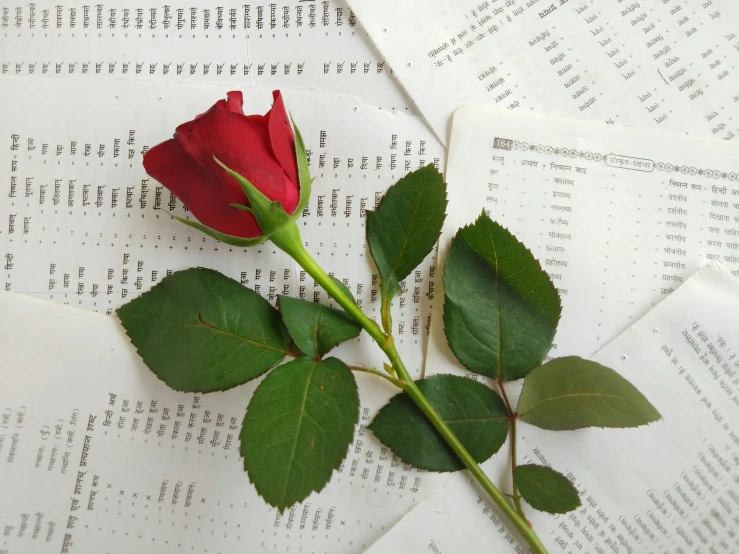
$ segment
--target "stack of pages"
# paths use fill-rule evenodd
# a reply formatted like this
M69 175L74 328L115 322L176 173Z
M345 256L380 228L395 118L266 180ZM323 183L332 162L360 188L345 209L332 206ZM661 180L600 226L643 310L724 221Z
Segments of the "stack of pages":
M448 182L448 216L439 246L440 260L456 230L485 212L516 234L546 269L563 299L562 320L551 355L590 357L617 370L645 393L664 420L629 431L591 429L546 435L522 422L519 458L563 470L581 492L582 507L563 516L530 515L550 552L732 552L739 549L739 349L736 315L739 303L739 167L733 139L739 131L737 7L726 1L664 0L658 4L518 1L366 0L212 5L202 0L134 6L113 0L101 4L0 2L0 94L6 145L0 152L5 190L0 197L0 251L4 292L0 296L0 554L173 552L248 553L526 552L525 544L467 476L422 472L403 462L364 428L397 390L360 374L361 422L348 456L325 490L280 514L258 496L243 470L237 438L246 405L259 380L223 393L197 395L172 392L141 363L113 312L176 270L199 266L217 269L275 302L278 295L302 295L319 303L333 302L291 260L268 244L247 250L229 247L169 218L189 215L180 200L145 174L141 154L230 90L243 89L246 113L264 113L278 87L306 141L315 188L300 223L306 244L325 269L345 282L370 317L380 318L380 297L365 239L366 211L374 209L389 186L410 171L432 163ZM444 295L435 254L411 275L393 305L393 329L399 351L415 377L464 371L446 347L439 299ZM358 365L381 367L382 359L367 339L342 344L342 356ZM506 493L509 455L504 448L483 466Z

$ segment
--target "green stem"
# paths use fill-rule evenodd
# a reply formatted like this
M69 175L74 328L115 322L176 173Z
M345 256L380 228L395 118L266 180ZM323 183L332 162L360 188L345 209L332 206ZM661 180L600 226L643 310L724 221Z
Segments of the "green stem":
M367 373L378 376L392 383L397 387L402 389L406 384L406 382L381 372L374 369L357 366L348 366L350 370Z
M365 315L353 299L347 296L331 277L322 269L305 248L300 237L299 231L295 222L291 222L269 237L273 243L292 257L331 297L365 329L368 333L381 347L392 339L386 336L376 322Z
M389 295L383 295L381 306L381 315L382 325L384 330L388 335L392 334L392 324L391 309L390 304Z
M508 517L530 546L535 554L548 554L546 549L526 519L514 509L503 494L482 470L479 465L416 385L402 361L394 343L393 337L385 334L377 323L365 315L354 301L331 279L306 250L303 244L296 224L291 222L269 237L273 243L292 257L336 302L359 323L378 344L388 358L402 385L398 384L413 400L467 468L504 514Z
M520 500L520 496L516 482L517 454L517 434L516 429L517 415L514 411L506 393L504 382L500 377L497 381L505 404L510 417L511 460L511 473L513 494L512 496L515 507L520 516L526 519Z
M511 472L512 478L513 500L517 511L525 520L526 518L520 500L520 496L516 482L516 477L515 477L517 466L517 449L516 422L517 418L514 416L510 421L511 449Z
M445 440L462 462L500 509L512 522L536 554L547 554L547 550L527 520L523 517L513 508L504 495L489 478L424 395L410 377L393 344L392 343L386 353L393 364L400 378L408 383L402 388L414 401Z

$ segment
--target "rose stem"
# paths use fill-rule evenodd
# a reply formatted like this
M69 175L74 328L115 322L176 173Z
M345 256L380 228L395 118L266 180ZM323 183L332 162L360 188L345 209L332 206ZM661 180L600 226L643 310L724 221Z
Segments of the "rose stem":
M430 403L414 382L399 355L395 346L393 337L385 334L375 321L366 316L359 307L316 262L304 247L297 225L291 222L269 237L273 243L289 255L317 282L321 285L332 298L363 327L376 342L387 356L398 376L404 383L400 388L410 396L462 462L500 509L510 520L528 543L535 554L548 554L545 547L526 519L521 516L489 478Z
M517 452L517 438L516 427L517 413L514 412L506 392L504 382L502 378L498 378L497 381L509 415L510 421L511 455L511 471L513 494L512 495L515 507L520 516L526 519L520 500L520 495L516 484Z

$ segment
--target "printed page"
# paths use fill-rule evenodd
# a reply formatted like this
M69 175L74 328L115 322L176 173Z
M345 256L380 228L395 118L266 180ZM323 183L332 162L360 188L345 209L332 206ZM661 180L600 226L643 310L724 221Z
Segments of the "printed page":
M684 136L499 110L492 108L469 106L456 111L448 161L449 213L440 244L443 250L460 227L473 222L483 210L513 232L532 252L558 288L563 304L562 317L551 356L575 355L589 356L632 324L708 260L719 260L739 276L739 187L735 147L726 141L704 141ZM459 365L450 354L443 335L441 302L432 328L428 372L446 372Z
M10 107L1 118L7 141L0 152L6 190L0 198L4 289L110 314L115 308L152 287L171 271L197 266L212 267L254 289L274 303L279 294L319 301L328 297L292 260L269 244L247 249L227 246L171 219L170 215L191 217L179 200L144 172L140 158L149 147L171 137L176 126L195 117L225 95L226 88L169 84L92 81L82 90L76 80L55 81L55 95L33 86L34 81L19 78L5 81L3 91ZM284 101L300 127L306 143L313 182L312 196L300 222L305 243L324 268L347 284L370 317L379 317L379 282L365 244L365 210L374 208L387 188L411 170L432 163L441 168L443 149L418 118L401 114L393 115L367 106L354 97L328 95L318 91L287 90ZM429 322L435 269L433 254L403 283L403 292L394 304L394 332L414 372L420 370ZM265 113L273 101L268 89L245 89L245 112Z
M0 58L3 76L53 77L52 83L64 78L79 79L79 85L96 79L166 81L215 84L238 88L253 85L269 88L312 87L335 93L355 94L369 104L390 111L410 112L412 107L391 75L391 69L375 52L355 16L342 0L305 1L213 3L201 0L180 0L173 3L161 0L133 3L123 0L107 0L93 4L70 0L61 2L2 0L0 4ZM35 81L37 87L45 81Z
M735 321L739 306L739 285L729 271L717 262L709 263L620 337L611 342L594 356L595 360L611 367L635 384L660 411L663 420L637 429L588 429L564 432L547 431L522 423L519 462L549 465L567 475L580 492L582 507L568 514L553 516L534 511L524 503L526 513L550 552L593 554L607 552L665 554L733 552L739 550L739 335ZM391 552L446 554L460 552L528 552L528 548L504 521L497 509L487 504L482 493L461 472L441 491L412 510L400 523L368 550L368 554ZM484 465L503 468L509 461L502 452ZM510 493L510 485L504 485L503 492Z
M3 431L0 525L11 529L0 547L13 553L59 551L67 533L73 535L68 552L98 552L102 541L121 535L120 551L178 551L179 544L203 553L217 539L225 552L241 547L282 553L303 546L303 552L360 552L418 501L430 494L445 477L419 472L404 464L363 429L375 412L396 391L383 382L362 381L363 418L345 465L328 490L279 517L259 499L241 469L236 436L252 384L229 393L194 397L171 392L143 369L120 331L112 310L152 287L172 271L198 266L214 268L254 289L274 304L281 294L332 304L325 293L296 264L269 244L244 250L225 245L171 219L170 215L191 216L180 201L142 171L141 156L149 147L170 137L177 125L204 111L229 90L223 87L96 80L81 87L77 80L18 78L4 80L3 93L9 107L1 115L7 141L0 152L6 190L0 197L2 280L5 290L101 313L90 320L63 309L31 305L27 318L13 318L4 307L5 324L25 336L3 331L4 373L0 402L13 431ZM321 265L347 285L370 317L379 317L379 281L365 247L365 210L374 208L387 188L410 170L432 163L442 169L442 148L419 118L372 109L356 98L314 91L286 90L284 98L306 141L313 183L313 194L300 222L304 241ZM435 270L433 253L403 284L403 291L393 306L394 333L409 370L420 376L429 324ZM381 368L381 352L365 334L341 346L341 355L352 364ZM72 495L90 415L96 416L89 472L82 485L84 497ZM245 88L245 112L263 113L272 105L269 89ZM23 489L22 501L4 493L13 482ZM26 431L13 440L16 425L27 421ZM69 514L80 518L73 530L67 530ZM54 83L54 95L33 83ZM40 430L48 425L52 436L46 444ZM80 515L70 509L70 498L78 499ZM37 514L42 514L41 531L35 532ZM97 501L90 504L92 490L101 491ZM196 488L185 506L191 483Z
M0 550L3 554L174 552L304 552L310 554L362 552L415 504L437 489L447 476L423 473L403 463L364 430L376 411L397 391L385 381L360 374L361 423L347 457L324 490L281 514L263 503L244 472L239 450L239 432L249 398L260 379L220 394L188 394L172 391L143 365L116 318L15 294L0 291L0 347L3 353L3 374L0 398ZM377 359L348 347L339 356L371 363Z
M535 0L465 0L453 2L442 0L348 0L351 7L413 101L443 143L447 141L452 112L460 105L472 103L486 104L504 109L587 119L627 126L652 127L678 132L732 139L739 131L737 100L739 49L736 3L725 0L664 0L657 2L558 0L554 2Z

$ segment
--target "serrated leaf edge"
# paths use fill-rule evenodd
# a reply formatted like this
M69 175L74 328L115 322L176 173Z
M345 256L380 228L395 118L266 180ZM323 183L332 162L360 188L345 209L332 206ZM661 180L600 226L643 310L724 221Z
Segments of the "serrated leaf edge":
M474 222L459 228L450 243L450 249L455 240L459 240L459 234L466 230L473 228L478 224L486 220L495 224L508 233L525 252L527 252L536 263L541 272L545 275L554 290L556 292L558 321L561 316L562 310L562 301L558 290L548 273L541 265L540 261L526 245L507 227L489 217L483 208L481 213ZM468 368L459 359L454 349L449 341L445 331L444 336L447 346L461 365L474 373L493 378L501 378L505 381L519 380L525 378L525 376L512 379L506 379L502 377L502 367L500 363L500 353L498 368L493 368L493 372L487 374L478 372ZM442 305L442 319L446 329L446 304L448 299L445 285L447 268L445 264L442 280L444 284L444 301ZM500 352L500 333L498 333L498 352ZM481 254L468 245L477 255L484 259ZM554 339L554 335L550 342L550 350ZM496 267L497 265L497 252L496 254ZM529 373L535 369L537 368L532 368ZM497 272L497 267L493 269Z
M293 506L302 502L313 493L318 493L324 489L331 481L336 471L347 456L350 448L354 441L350 441L343 456L339 461L332 469L328 480L320 487L312 487L310 493L303 498L281 508L270 503L262 493L259 486L254 482L246 469L244 457L242 454L241 441L242 430L249 413L248 406L246 412L242 420L242 424L238 434L239 438L239 445L238 452L242 461L242 465L249 481L254 487L259 496L269 505L278 510L279 514L283 514ZM356 391L358 400L357 405L357 409L354 426L354 433L356 437L356 428L359 422L359 418L361 405L359 401L359 395L358 386L353 374L350 369L354 386L353 390ZM314 360L310 358L313 362L315 366L331 358L327 358L323 360ZM256 388L254 394L256 393L266 380L266 377ZM345 365L344 362L337 358L333 358Z
M553 511L543 510L532 505L528 499L521 493L520 495L530 506L538 511L551 514L565 514L574 511L582 505L582 501L580 497L580 493L572 483L565 475L549 466L545 466L540 464L530 463L529 464L521 465L516 468L516 474L522 468L529 466L532 466L540 468L544 468L559 476L571 485L577 496L577 505L570 509L563 511ZM543 487L537 486L540 490L548 490ZM517 480L517 475L513 477Z
M398 185L412 174L416 174L422 170L431 169L439 176L444 197L444 215L439 233L440 236L443 225L446 218L446 210L448 206L448 199L447 184L444 179L443 174L436 169L432 162L422 167L408 173L401 178L385 192L378 205L376 210L367 210L366 214L367 220L367 232L372 224L371 221L382 208L383 204L389 195L399 193L399 189L395 188ZM381 274L381 297L384 299L383 304L389 304L397 293L401 290L399 282L407 277L397 278L397 261L387 278L389 282L386 283ZM373 251L370 244L370 253L374 262L376 255ZM382 257L388 266L386 255L382 251ZM401 250L405 251L405 245ZM431 250L427 255L433 251L433 246ZM381 271L378 266L378 273Z
M400 391L389 399L386 404L382 406L371 422L365 428L370 430L378 441L388 448L404 462L419 470L437 473L454 473L466 469L460 460L460 467L452 469L432 469L420 468L408 461L395 451L375 434L374 425L376 418L381 410L390 405L392 401L407 393ZM509 416L497 416L495 417L483 418L487 420L495 420L499 419L506 420L506 437L497 450L484 460L477 462L481 463L485 462L497 454L507 441L510 428ZM436 374L424 379L419 379L424 381L432 380L438 377L457 377L461 379L466 379L463 376L446 373L441 374ZM489 389L497 396L499 396L495 390ZM444 422L450 423L449 419Z
M641 395L652 408L657 416L657 417L639 424L626 426L622 425L616 426L590 425L569 429L559 429L548 427L544 427L535 423L531 423L525 418L525 414L532 412L532 407L525 411L518 411L518 418L530 425L546 430L563 431L571 431L590 428L609 429L632 429L646 426L659 421L663 419L661 414L651 402L636 386L614 369L597 362L593 362L612 372L632 386L637 393ZM555 397L551 397L536 403L535 406L540 404L569 396L607 396L613 398L617 398L623 401L626 397L616 395L594 394L573 394L571 395L562 395ZM572 357L575 358L581 358L578 356L565 356L559 359ZM547 364L545 363L534 369L538 369L543 367ZM589 359L582 358L586 361L594 361ZM519 398L519 403L523 392L522 388L522 394Z
M135 349L139 357L146 366L149 373L153 375L169 389L187 394L211 394L228 391L232 389L246 384L253 380L262 376L282 363L284 359L277 362L268 368L262 373L240 384L231 387L209 391L197 390L187 390L175 387L169 384L160 377L156 372L152 370L148 362L149 356L145 356L134 342L133 338L120 318L119 311L129 306L134 301L142 298L151 293L154 288L154 286L137 297L117 308L115 312L118 318L120 326L124 331L131 344ZM222 274L214 269L196 266L177 271L165 277L155 286L159 286L175 274L194 269L203 270L210 272ZM283 326L283 336L292 339L287 331L280 316L280 322ZM268 348L284 353L286 357L289 353L289 342L287 350L283 351L270 347ZM248 340L236 335L230 335L241 340ZM208 326L201 323L197 324L208 328ZM196 322L199 315L199 312L196 316ZM245 287L254 292L251 288Z
M314 341L316 345L316 359L319 361L331 351L342 343L358 336L361 332L362 328L345 310L329 306L319 303L314 303L297 298L284 295L278 295L277 300L279 307L281 298L288 298L305 302L311 304L319 307L317 322L314 329ZM347 322L357 326L357 333L341 341L322 353L318 351L318 338L320 327L320 323L324 313L326 310L338 316L344 316ZM291 339L300 352L306 357L315 358L312 354L304 352L300 348L291 333L288 325L284 318L284 314L280 306L279 312L285 328Z

